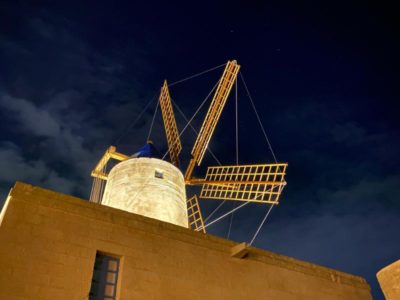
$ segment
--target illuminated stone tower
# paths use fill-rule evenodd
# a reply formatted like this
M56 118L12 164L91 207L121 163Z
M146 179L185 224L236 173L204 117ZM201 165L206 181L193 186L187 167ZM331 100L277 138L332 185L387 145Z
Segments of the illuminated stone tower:
M185 184L183 175L178 168L168 162L155 158L140 157L129 159L121 162L111 169L109 174L102 201L102 204L137 214L156 219L188 228L188 218L186 204L186 197Z

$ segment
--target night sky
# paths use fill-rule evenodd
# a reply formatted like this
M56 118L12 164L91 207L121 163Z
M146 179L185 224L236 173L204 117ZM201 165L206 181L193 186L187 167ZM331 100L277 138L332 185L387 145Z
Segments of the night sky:
M239 64L278 160L289 163L286 187L279 206L274 208L256 240L254 246L365 277L371 286L374 298L383 299L375 275L379 269L400 258L400 190L399 87L399 41L394 7L353 2L323 1L250 1L200 2L175 5L169 2L99 1L47 1L15 1L0 1L0 208L10 188L18 180L87 199L91 185L90 171L109 145L115 145L123 153L133 153L145 143L156 104L154 99L139 121L134 122L144 107L157 96L164 79L173 82L236 59ZM242 82L238 81L239 141L239 163L259 163L274 162L271 153L256 120ZM192 115L223 72L219 69L170 87L171 96L188 118ZM235 164L235 98L231 96L209 147L224 164ZM249 242L269 207L252 204L234 214L230 239ZM167 150L161 116L159 111L150 137L162 154ZM189 128L182 136L182 159L185 168L195 136ZM231 219L227 218L209 228L209 233L226 237ZM217 201L203 200L201 204L205 217L218 205ZM206 111L202 109L192 125L198 130ZM175 110L179 129L186 125L184 118ZM206 155L203 165L217 165L211 156ZM226 203L216 216L232 208L233 203ZM195 171L200 176L205 169Z

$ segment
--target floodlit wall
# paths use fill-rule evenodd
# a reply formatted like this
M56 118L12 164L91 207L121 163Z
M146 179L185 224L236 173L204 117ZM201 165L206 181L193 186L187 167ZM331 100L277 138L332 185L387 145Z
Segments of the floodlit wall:
M125 161L118 163L109 173L102 201L102 204L144 216L181 226L188 228L188 220L186 204L186 195L184 178L180 170L173 165L165 161L154 158L132 158Z
M242 259L232 257L231 252L234 242L155 220L21 183L17 183L11 193L0 229L0 299L88 299L96 250L121 257L117 299L308 299L364 299L371 299L369 285L361 278L251 247L248 256Z
M400 299L400 260L397 261L391 264L380 270L377 274L377 278L383 292L385 296L386 300L396 300Z

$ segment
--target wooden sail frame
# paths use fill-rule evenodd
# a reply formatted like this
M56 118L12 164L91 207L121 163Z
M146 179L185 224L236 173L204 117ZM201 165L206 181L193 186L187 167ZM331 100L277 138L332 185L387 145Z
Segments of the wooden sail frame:
M111 158L120 161L126 160L130 157L121 153L117 152L115 146L110 146L105 152L93 170L92 169L91 175L93 179L92 187L89 201L96 203L101 204L102 199L105 186L105 182L106 182L108 178L107 169L107 164Z
M171 99L168 87L167 81L165 80L160 93L159 101L162 113L164 123L164 127L167 139L169 154L172 162L175 166L179 168L179 155L182 149L182 147L174 113L173 111Z
M285 179L287 164L283 163L275 164L240 165L228 166L224 166L208 167L205 178L202 180L193 181L192 184L200 183L202 187L200 198L205 199L212 199L263 203L278 204L282 190L286 183Z
M123 161L129 158L127 155L117 152L115 146L110 146L105 152L94 169L92 170L91 175L92 177L99 178L103 180L107 180L108 175L107 173L103 171L104 166L107 164L110 159L114 159L119 161Z
M240 67L235 60L234 60L227 63L209 108L198 135L191 153L192 157L185 173L185 180L191 180L193 169L197 163L198 167L201 163L211 138L221 115L221 114L233 85L236 80Z
M206 233L203 219L198 201L198 199L196 195L192 197L187 199L188 222L189 229L190 228L195 231L200 231L204 233Z

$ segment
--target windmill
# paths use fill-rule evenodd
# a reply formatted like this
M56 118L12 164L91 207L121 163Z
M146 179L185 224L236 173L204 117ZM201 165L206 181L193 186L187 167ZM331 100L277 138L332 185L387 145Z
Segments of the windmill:
M286 163L215 166L208 166L205 176L198 178L193 176L194 169L201 165L206 151L225 105L232 87L236 80L240 67L235 60L228 61L219 81L206 115L191 152L191 158L184 174L180 170L180 161L179 157L182 147L174 113L167 81L164 81L159 98L168 146L168 150L171 162L158 159L145 157L138 155L130 156L117 152L115 146L110 146L91 173L94 179L90 201L99 203L190 228L196 231L201 231L205 233L205 227L198 199L208 199L277 205L282 191L285 185ZM186 197L186 186L201 186L200 194L189 198ZM110 159L121 161L108 172L106 166ZM150 143L147 147L152 148Z

